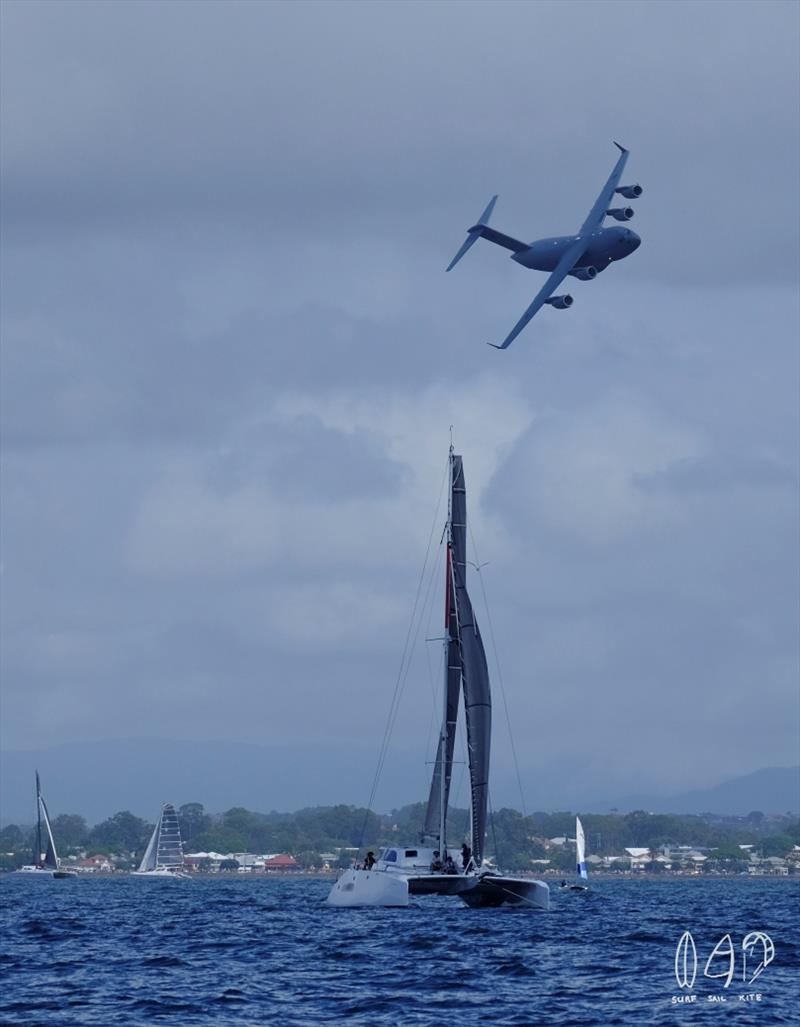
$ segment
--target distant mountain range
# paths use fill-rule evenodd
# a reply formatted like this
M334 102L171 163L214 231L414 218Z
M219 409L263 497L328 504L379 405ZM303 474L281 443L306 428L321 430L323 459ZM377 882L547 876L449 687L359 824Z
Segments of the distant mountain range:
M202 742L155 739L132 739L66 744L38 751L10 751L0 754L0 823L31 823L34 817L34 770L41 771L44 792L52 814L81 813L91 825L125 808L152 821L162 803L202 802L209 812L220 812L237 805L258 812L289 811L313 805L366 804L378 747L373 738L356 747L330 743L315 746L313 762L298 753L296 745L269 746L223 742ZM668 796L642 794L602 800L584 793L577 799L574 785L562 794L541 789L530 809L571 809L581 812L626 812L636 809L667 813L716 813L724 815L745 815L755 809L765 813L800 812L800 768L764 768L706 789ZM393 779L384 781L380 790L382 809L424 799L428 768L420 768L418 757L395 753ZM512 792L495 796L495 806L516 805ZM399 774L396 768L413 767L414 775Z
M683 814L715 813L722 815L743 815L756 810L766 813L798 813L800 809L800 767L763 768L743 776L725 781L711 788L689 791L668 797L648 795L630 795L615 802L603 804L602 808L596 804L585 812L603 812L615 807L622 812L639 809L660 813Z

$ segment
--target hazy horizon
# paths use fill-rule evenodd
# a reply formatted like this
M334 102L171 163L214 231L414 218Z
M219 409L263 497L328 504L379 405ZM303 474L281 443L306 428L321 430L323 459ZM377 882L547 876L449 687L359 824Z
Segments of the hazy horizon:
M51 814L75 812L96 823L125 808L151 821L164 801L179 806L187 802L200 801L210 813L220 813L236 806L259 812L291 813L304 808L349 805L364 808L368 803L376 754L364 747L346 757L332 747L317 754L327 773L318 779L288 772L293 754L290 745L277 749L243 743L187 742L121 738L111 742L67 743L48 750L0 753L0 823L29 821L32 815L34 770L38 770ZM653 812L743 814L756 810L769 814L800 813L800 767L765 767L747 775L705 782L686 792L641 792L632 781L627 788L611 794L589 781L577 790L567 783L566 766L555 763L545 781L522 780L522 795L515 775L493 774L490 804L494 810L506 807L522 811L627 812L642 808ZM384 813L426 800L426 792L414 793L414 781L421 782L430 769L428 765L415 766L408 779L379 788L371 809ZM461 765L457 765L451 806L467 808L470 792ZM371 766L370 774L361 774L361 763Z

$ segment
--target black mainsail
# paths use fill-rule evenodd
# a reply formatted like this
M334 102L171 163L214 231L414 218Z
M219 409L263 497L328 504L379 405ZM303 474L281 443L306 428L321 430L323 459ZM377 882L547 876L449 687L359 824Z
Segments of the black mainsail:
M446 566L446 651L447 665L445 710L425 821L425 835L433 836L440 832L439 824L445 822L452 770L453 751L459 695L463 687L471 793L471 829L473 858L477 866L481 865L486 834L491 727L491 693L485 651L466 585L466 534L467 522L465 481L462 458L450 452L450 509ZM439 837L440 845L444 849L445 840Z

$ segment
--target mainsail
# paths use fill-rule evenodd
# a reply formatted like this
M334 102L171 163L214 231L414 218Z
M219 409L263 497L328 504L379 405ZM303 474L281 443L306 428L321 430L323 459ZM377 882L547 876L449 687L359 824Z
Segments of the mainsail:
M183 855L178 816L172 804L165 804L150 839L139 867L139 873L160 869L179 870L183 868Z
M576 817L576 871L578 878L585 881L588 877L585 856L585 840L584 831L580 819Z
M446 814L452 768L453 749L459 692L463 686L471 792L471 831L473 859L478 867L482 863L487 818L491 720L491 695L485 651L466 585L466 494L462 458L450 453L450 513L446 584L446 623L447 657L446 709L437 755L425 823L425 834L435 834L440 820L442 797ZM446 775L442 789L441 774Z

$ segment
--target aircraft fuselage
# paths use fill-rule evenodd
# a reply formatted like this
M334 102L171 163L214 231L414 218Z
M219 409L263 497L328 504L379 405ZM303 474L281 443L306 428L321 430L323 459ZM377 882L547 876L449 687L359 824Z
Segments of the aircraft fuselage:
M625 258L637 249L641 242L640 237L629 228L615 226L604 228L600 228L586 235L587 248L574 264L575 268L595 267L598 272L603 270L612 262ZM555 269L566 250L579 239L578 234L541 239L534 242L527 248L512 254L511 259L530 269L545 271L551 271Z

